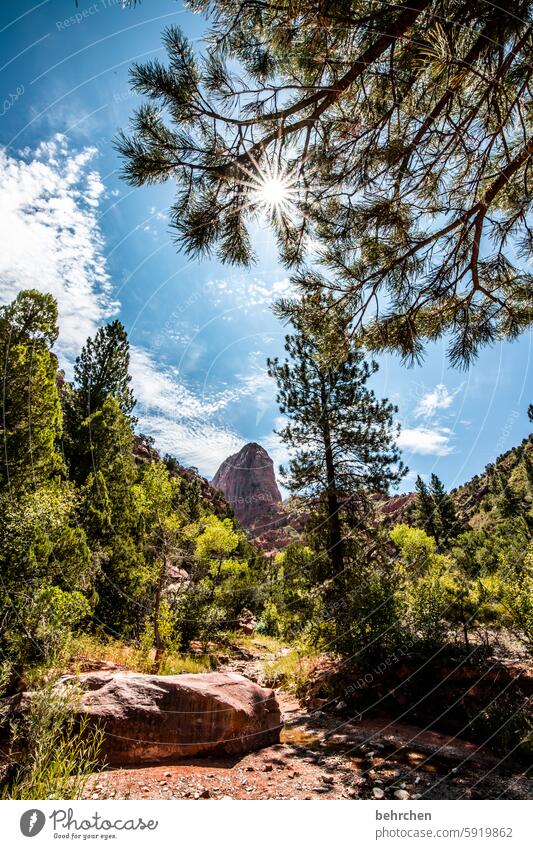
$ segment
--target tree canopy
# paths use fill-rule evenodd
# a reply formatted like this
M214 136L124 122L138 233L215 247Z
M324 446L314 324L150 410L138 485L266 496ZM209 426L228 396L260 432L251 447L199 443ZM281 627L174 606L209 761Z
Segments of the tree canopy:
M520 261L531 235L527 217L533 147L528 120L532 67L527 55L531 48L530 2L511 0L503 8L476 0L412 0L409 5L327 0L190 0L189 6L208 15L212 25L201 57L177 26L169 27L162 36L168 56L132 66L132 88L148 99L133 116L131 133L117 138L127 180L134 185L175 179L178 193L170 215L181 246L195 255L214 251L227 263L250 263L254 257L249 230L252 218L267 207L284 262L298 269L309 255L323 263L324 274L298 273L296 280L304 291L327 287L348 305L356 331L364 331L367 345L377 350L396 349L409 359L420 357L425 340L450 334L449 357L454 364L468 364L482 345L502 336L514 337L531 322L531 280Z

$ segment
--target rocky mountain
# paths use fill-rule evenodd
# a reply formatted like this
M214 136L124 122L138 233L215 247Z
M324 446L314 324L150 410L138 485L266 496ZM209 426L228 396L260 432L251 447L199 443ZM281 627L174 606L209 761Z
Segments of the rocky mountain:
M249 529L270 513L269 508L282 503L282 498L276 481L272 459L264 448L255 442L249 442L240 451L226 459L220 466L211 482L213 488L222 492L242 526Z

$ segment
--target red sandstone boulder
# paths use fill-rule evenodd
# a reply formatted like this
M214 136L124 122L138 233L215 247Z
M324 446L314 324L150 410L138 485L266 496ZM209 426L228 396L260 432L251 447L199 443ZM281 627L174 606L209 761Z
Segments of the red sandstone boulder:
M97 672L62 679L60 685L65 686L70 682L80 682L83 692L79 710L93 722L102 724L105 729L104 757L111 766L205 755L245 753L280 742L280 710L273 690L262 688L243 676L233 673L186 674L171 676L146 675L128 672L111 673Z

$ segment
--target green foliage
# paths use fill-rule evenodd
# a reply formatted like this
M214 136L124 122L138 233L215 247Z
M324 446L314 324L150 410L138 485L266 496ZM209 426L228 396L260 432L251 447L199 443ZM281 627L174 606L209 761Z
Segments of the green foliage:
M15 500L3 495L2 502L3 523L0 533L0 572L2 576L0 591L0 606L3 611L3 626L0 643L5 654L19 663L31 659L41 661L54 655L71 628L91 612L90 605L93 569L84 533L74 525L76 500L72 489L66 485L50 484Z
M504 556L502 560L501 574L503 583L501 596L503 604L509 615L509 625L531 654L533 654L533 543L530 544L521 562L513 562L508 558Z
M306 322L306 315L296 305L291 316L295 333L286 337L285 348L290 357L281 364L277 359L268 361L269 373L276 380L278 387L277 399L281 413L290 419L278 434L292 453L288 470L282 470L290 490L319 498L325 506L328 547L334 572L339 573L343 570L343 502L363 497L364 491L385 492L390 484L396 484L405 473L395 441L399 428L393 425L393 414L398 410L386 400L378 400L366 384L379 367L375 362L367 363L361 350L349 340L341 351L337 345L332 354L329 343L331 336L344 337L345 317L334 305L331 299L323 299L323 303L331 309L330 318L319 328L311 329Z
M57 360L48 348L57 338L57 307L52 297L33 290L22 291L12 303L0 309L0 358L2 365L2 392L0 396L0 440L2 444L2 461L0 465L0 493L7 488L13 495L39 486L62 471L62 461L57 442L61 434L62 417L56 380Z
M417 498L415 508L415 521L425 532L434 538L440 551L446 548L454 537L460 532L461 528L454 501L446 492L442 483L433 472L429 486L417 475L416 484Z
M299 543L293 543L275 557L269 571L267 586L268 595L257 628L258 632L286 639L292 639L305 630L309 631L322 617L322 601L316 577L317 571L317 562L321 558L310 547Z
M98 769L104 733L98 728L90 727L86 718L78 720L75 711L79 693L54 690L51 683L42 689L32 693L23 718L10 723L9 731L11 768L8 772L0 789L1 798L23 800L54 799L68 800L80 798L89 775Z
M117 402L124 415L130 416L135 405L135 400L130 386L131 378L129 374L129 345L126 332L121 322L116 320L100 328L94 338L89 337L76 361L74 372L79 403L83 418L100 409L107 398L111 397Z
M493 625L501 620L500 581L493 576L470 578L452 557L437 553L437 547L434 539L421 530L398 524L390 533L391 539L399 549L400 559L396 567L402 578L402 586L398 597L403 611L405 625L413 637L427 647L443 645L452 634L459 633L468 647L471 633L483 626Z

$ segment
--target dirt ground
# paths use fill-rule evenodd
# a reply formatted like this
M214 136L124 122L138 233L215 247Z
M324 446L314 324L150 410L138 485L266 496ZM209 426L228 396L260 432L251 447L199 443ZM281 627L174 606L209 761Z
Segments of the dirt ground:
M480 750L477 746L461 739L399 723L387 717L348 723L343 717L320 710L309 711L284 690L277 690L284 725L279 744L244 756L201 759L134 768L106 770L91 776L83 798L96 799L360 799L512 799L533 798L533 782L525 766ZM257 679L259 657L231 664L230 668Z

